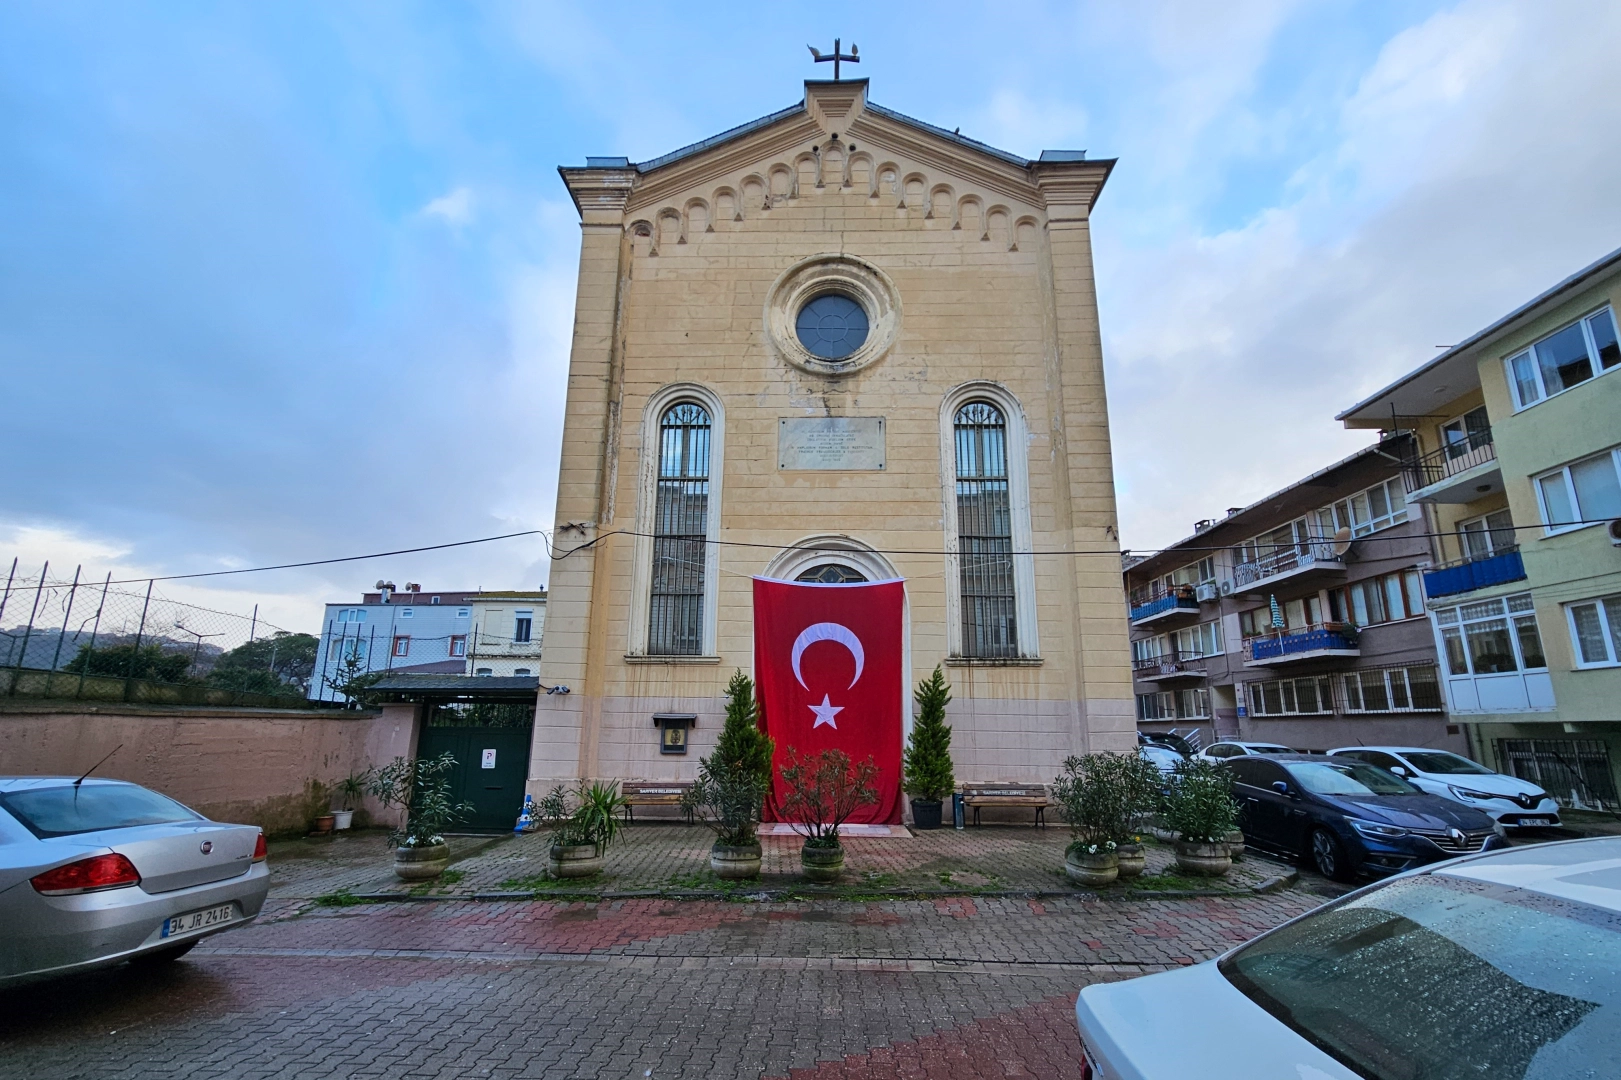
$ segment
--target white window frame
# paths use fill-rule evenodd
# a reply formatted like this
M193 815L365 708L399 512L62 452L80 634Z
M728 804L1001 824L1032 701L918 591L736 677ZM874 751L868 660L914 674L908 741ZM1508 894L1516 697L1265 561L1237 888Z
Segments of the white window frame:
M1547 644L1529 593L1518 593L1512 595L1488 598L1435 609L1432 613L1435 625L1438 671L1443 679L1479 678L1513 674L1543 673L1549 670L1547 662ZM1508 636L1517 666L1516 672L1476 672L1469 648L1466 627L1471 624L1491 621L1503 618L1507 624ZM1543 654L1544 664L1536 666L1527 666L1516 621L1526 617L1532 619ZM1446 646L1445 631L1454 629L1460 632L1467 672L1460 674L1452 672ZM1497 605L1496 610L1464 619L1464 608ZM1516 603L1526 605L1518 609L1514 607Z
M1545 536L1555 536L1603 524L1609 519L1588 520L1586 516L1588 512L1582 509L1570 470L1574 466L1608 455L1617 476L1618 483L1621 483L1621 447L1588 456L1533 476L1532 481ZM1562 477L1567 496L1572 507L1578 515L1578 520L1573 523L1556 525L1551 523L1542 482L1557 475Z
M403 619L409 619L414 617L414 609L410 607L406 607L398 609L398 618Z
M1250 717L1279 717L1335 715L1336 698L1332 675L1322 674L1252 681L1243 684L1242 701ZM1282 699L1282 686L1289 684L1298 706L1297 684L1306 681L1315 682L1319 706L1327 705L1314 711L1286 710L1275 712L1257 710L1255 706L1258 700L1264 704L1264 686L1275 684L1279 686L1280 703Z
M1456 522L1454 530L1459 546L1460 556L1466 558L1490 558L1518 549L1518 532L1514 528L1511 511L1507 506L1476 517ZM1468 539L1469 535L1479 535L1484 541L1487 551L1484 556L1470 556L1468 552ZM1507 530L1493 530L1489 524L1489 518L1498 514L1509 515L1509 526ZM1494 538L1495 531L1509 531L1511 539L1506 547L1499 548ZM1478 526L1480 531L1474 534L1466 533L1467 528Z
M514 610L513 617L513 627L512 640L514 644L529 644L533 641L535 625L533 609ZM520 622L527 622L527 637L520 640L518 634Z
M1621 370L1621 365L1603 368L1589 323L1590 319L1601 313L1608 313L1613 328L1620 331L1612 305L1604 304L1562 325L1528 345L1504 357L1503 364L1516 413L1533 407L1568 391L1587 384L1610 372ZM1589 360L1594 373L1589 379L1549 394L1543 379L1541 367L1535 352L1537 345L1569 329L1573 325L1580 325ZM1530 402L1521 400L1519 382L1514 370L1514 361L1525 355L1530 355L1535 382L1539 396Z
M674 662L713 661L717 655L719 564L719 540L724 475L725 413L718 393L699 383L674 383L661 388L649 398L643 413L638 477L636 531L626 656L649 657L648 640L651 599L653 545L660 443L659 428L666 410L682 402L692 402L707 410L710 420L710 451L701 648L697 656L657 656L659 660Z
M1614 594L1569 602L1563 605L1573 648L1574 666L1578 669L1597 669L1621 667L1621 648L1617 648L1621 640L1621 628L1612 624L1604 601L1621 599ZM1588 662L1584 660L1576 625L1575 608L1594 606L1603 633L1604 643L1609 656L1608 660Z
M964 656L958 523L957 518L955 421L958 410L973 400L987 400L1000 410L1005 424L1011 534L1013 552L1017 657L1034 660L1041 658L1037 612L1033 532L1030 509L1028 420L1017 398L1005 387L995 382L976 380L955 387L943 397L939 414L942 506L945 548L946 621L949 655L954 661L975 662L982 658ZM994 658L985 658L986 664L999 662Z
M1434 663L1422 663L1383 668L1361 669L1341 673L1337 692L1342 698L1341 713L1348 715L1365 715L1427 713L1440 713L1445 711L1444 679L1439 665ZM1434 707L1420 707L1413 703L1413 671L1431 671L1438 700ZM1366 690L1362 680L1368 675L1380 676L1384 682L1387 707L1381 709L1367 708ZM1395 684L1398 679L1408 702L1406 706L1395 706ZM1353 695L1358 703L1353 706ZM1350 683L1356 680L1354 688Z

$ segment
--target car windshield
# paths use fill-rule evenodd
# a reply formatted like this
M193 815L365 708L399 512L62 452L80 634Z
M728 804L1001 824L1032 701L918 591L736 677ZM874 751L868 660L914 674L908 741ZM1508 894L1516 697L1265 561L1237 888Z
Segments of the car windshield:
M1503 886L1434 875L1401 880L1300 920L1260 939L1219 962L1218 969L1239 991L1350 1069L1373 1080L1476 1080L1553 1080L1570 1077L1612 1075L1621 1046L1621 915Z
M45 838L142 825L200 820L198 816L180 804L160 794L132 784L91 784L78 786L68 783L61 786L25 789L0 795L0 804L39 838Z
M1409 752L1404 755L1407 761L1420 772L1435 774L1491 775L1492 771L1475 762L1454 754L1442 751L1432 752Z
M1249 748L1251 753L1260 754L1291 754L1296 752L1287 747L1262 745L1258 746L1253 745Z
M1336 760L1331 762L1310 762L1286 763L1287 770L1308 792L1325 795L1401 795L1417 793L1417 789L1398 777L1382 769L1361 762Z
M1172 769L1183 760L1183 756L1168 748L1157 746L1145 746L1140 748L1141 754L1162 769Z

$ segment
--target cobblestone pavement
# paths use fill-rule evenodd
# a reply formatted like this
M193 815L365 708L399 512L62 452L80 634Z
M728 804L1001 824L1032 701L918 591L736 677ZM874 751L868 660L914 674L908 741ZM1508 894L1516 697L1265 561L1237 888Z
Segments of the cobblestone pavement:
M165 971L142 973L125 968L0 994L0 1075L24 1077L529 1077L724 1078L1077 1077L1077 1046L1070 1010L1077 987L1203 960L1316 904L1319 898L1290 889L1276 894L1161 900L951 898L877 902L741 903L639 899L586 903L429 901L312 909L294 899L271 900L268 920L217 936Z
M545 878L547 842L543 835L451 839L454 863L444 882L415 890L436 895L467 896L517 891L731 893L781 893L804 889L798 862L800 840L794 836L762 837L764 860L760 881L746 884L720 883L707 867L713 835L702 827L671 823L634 825L608 854L606 871L598 880L555 882ZM847 869L842 889L845 894L1020 892L1070 891L1072 887L1062 871L1068 829L989 825L980 828L930 831L899 838L846 837ZM279 842L271 845L272 897L311 899L344 891L354 894L408 894L412 889L394 877L384 833L368 831L326 840ZM1175 876L1171 849L1149 841L1148 870L1137 891L1212 889L1247 892L1267 879L1289 873L1285 864L1251 855L1237 864L1225 880L1191 880Z

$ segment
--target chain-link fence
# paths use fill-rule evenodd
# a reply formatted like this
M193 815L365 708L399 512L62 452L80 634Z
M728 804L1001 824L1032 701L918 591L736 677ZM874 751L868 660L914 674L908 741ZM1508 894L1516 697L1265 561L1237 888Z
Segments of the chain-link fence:
M164 597L153 580L88 579L80 566L69 576L53 572L48 561L35 573L14 559L0 569L6 576L0 598L0 695L176 704L305 706L318 641L313 635L292 633L250 614L223 612Z

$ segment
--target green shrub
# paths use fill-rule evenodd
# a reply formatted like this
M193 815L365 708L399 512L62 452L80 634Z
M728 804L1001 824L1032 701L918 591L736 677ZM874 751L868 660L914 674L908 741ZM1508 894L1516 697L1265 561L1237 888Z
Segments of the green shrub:
M1198 758L1179 763L1173 774L1162 817L1164 826L1180 834L1183 841L1194 843L1220 843L1236 827L1238 809L1230 794L1232 781L1231 772L1226 766Z
M938 664L932 674L920 682L914 694L919 709L903 759L903 789L914 798L927 801L939 801L951 794L955 787L953 764L950 754L951 728L944 723L946 705L951 701L950 688L943 676L942 669Z
M588 783L581 779L573 792L574 806L570 809L564 788L560 784L540 801L541 817L556 824L552 837L552 844L566 847L593 845L604 851L623 835L625 824L623 813L627 804L619 789L618 781Z
M1053 783L1053 793L1063 816L1070 825L1074 839L1071 847L1089 848L1100 845L1108 846L1135 842L1139 819L1152 809L1157 798L1160 780L1158 770L1136 752L1124 753L1098 753L1080 757L1071 756L1063 762L1062 771Z
M401 807L405 812L405 823L390 832L391 841L400 847L416 847L441 842L443 831L468 817L474 809L471 803L452 803L449 773L457 764L454 754L448 751L436 758L407 759L399 756L378 771L369 782L368 789L385 807Z
M754 682L738 669L728 683L726 716L713 754L700 759L697 780L683 798L682 806L715 832L721 845L741 847L756 843L756 829L769 783L774 742L760 730Z
M875 784L878 771L873 757L855 766L847 754L837 749L827 749L814 756L801 758L793 747L789 747L781 776L786 794L782 802L782 813L805 839L808 847L838 847L839 828L859 806L875 804L879 801Z

